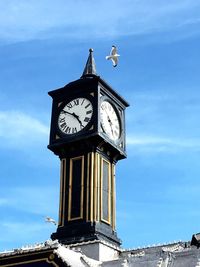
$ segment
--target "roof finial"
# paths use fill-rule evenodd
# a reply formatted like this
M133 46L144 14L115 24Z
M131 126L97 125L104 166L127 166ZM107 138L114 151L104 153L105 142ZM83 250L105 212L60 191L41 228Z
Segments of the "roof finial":
M83 73L81 77L82 78L86 76L86 77L89 76L97 75L96 71L96 67L95 62L93 55L93 50L91 47L89 50L89 54L88 59L85 66Z

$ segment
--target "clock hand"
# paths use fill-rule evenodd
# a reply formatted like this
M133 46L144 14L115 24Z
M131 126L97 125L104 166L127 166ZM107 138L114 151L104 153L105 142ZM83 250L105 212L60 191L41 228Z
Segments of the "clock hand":
M80 117L73 112L74 113L67 112L69 111L62 110L63 112L68 114L71 115L77 119L80 124L81 127L84 127L80 119L78 118Z
M111 126L112 124L112 122L109 116L107 116L108 121Z
M107 118L110 125L111 131L113 136L114 136L113 127L112 129L112 124L113 124L108 114L107 113Z
M70 115L74 116L73 113L67 112L69 111L62 110L62 112Z
M78 118L80 117L73 112L73 114L72 115L77 119L80 124L81 127L84 127L80 119Z

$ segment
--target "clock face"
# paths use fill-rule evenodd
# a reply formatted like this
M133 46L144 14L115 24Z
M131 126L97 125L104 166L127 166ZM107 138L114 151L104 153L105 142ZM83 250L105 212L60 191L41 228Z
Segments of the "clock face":
M120 135L120 124L119 119L115 110L111 104L107 101L103 101L101 104L100 109L100 113L101 125L103 130L108 136L111 140L116 141L119 139Z
M58 126L61 132L67 135L70 135L75 134L79 132L87 126L90 121L92 117L93 111L93 107L91 102L86 98L76 98L67 103L61 111L58 117Z

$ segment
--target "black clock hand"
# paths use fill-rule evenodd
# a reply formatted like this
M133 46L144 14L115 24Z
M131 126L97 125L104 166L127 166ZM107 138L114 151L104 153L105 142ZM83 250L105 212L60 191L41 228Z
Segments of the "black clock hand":
M113 133L112 124L113 124L106 109L105 110L109 124L110 124L112 133Z
M108 114L107 113L107 118L110 125L111 131L113 136L114 136L113 127L112 129L112 124L113 124Z
M81 127L84 127L80 119L78 118L80 117L73 112L72 115L77 119L80 124Z
M84 127L80 119L78 118L80 117L73 112L74 113L67 112L69 111L62 110L63 112L68 114L71 115L77 119L80 124L81 127Z
M107 118L110 125L112 125L112 122L109 116L107 114Z
M62 112L70 115L74 116L74 114L64 110L62 110Z

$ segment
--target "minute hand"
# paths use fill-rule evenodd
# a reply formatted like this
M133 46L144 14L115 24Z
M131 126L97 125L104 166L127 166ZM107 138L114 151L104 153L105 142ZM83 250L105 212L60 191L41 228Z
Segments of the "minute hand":
M112 124L113 126L113 124L108 114L107 113L107 118L110 125L111 130L113 137L114 135Z
M80 124L81 127L84 127L80 119L78 118L80 117L73 112L72 115L77 119Z
M63 112L68 114L71 115L77 119L80 124L81 127L85 127L82 125L81 119L80 121L78 114L77 116L73 111L73 113L67 112L69 111L62 110Z
M62 112L70 115L74 116L74 114L64 110L62 110Z

